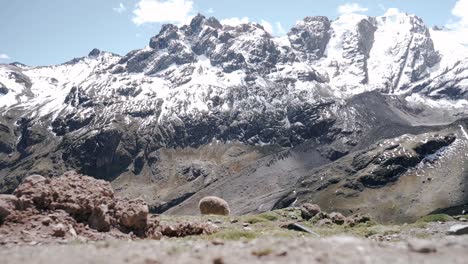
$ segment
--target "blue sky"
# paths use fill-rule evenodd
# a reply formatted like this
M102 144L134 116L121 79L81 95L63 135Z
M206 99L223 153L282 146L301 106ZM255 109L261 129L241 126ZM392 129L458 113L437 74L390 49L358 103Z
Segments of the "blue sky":
M214 16L226 23L235 23L239 21L248 21L262 23L271 29L275 35L282 35L297 21L306 16L324 15L333 19L340 15L340 12L357 12L373 16L383 15L388 8L397 8L402 11L419 15L430 26L437 25L441 26L468 20L468 0L330 0L326 1L304 0L237 0L233 1L207 0L0 0L0 16L3 20L0 24L0 63L7 63L17 61L30 65L42 65L62 63L76 57L85 56L91 49L96 48L121 54L146 46L150 37L157 34L162 23L182 24L197 12L209 16Z

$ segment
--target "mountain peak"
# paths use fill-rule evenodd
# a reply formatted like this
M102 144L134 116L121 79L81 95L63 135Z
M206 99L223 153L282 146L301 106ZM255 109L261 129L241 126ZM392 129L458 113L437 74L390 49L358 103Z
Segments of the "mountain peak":
M179 39L179 28L176 26L172 24L164 24L161 28L159 34L154 37L150 40L149 46L154 49L163 49L168 47L170 42Z
M189 26L191 33L197 33L202 30L203 26L207 26L218 29L221 29L222 27L221 23L214 17L211 17L207 18L204 16L200 14L199 14L193 18L190 23Z
M96 57L100 55L101 53L101 51L99 49L95 48L93 50L92 49L88 55L88 57Z

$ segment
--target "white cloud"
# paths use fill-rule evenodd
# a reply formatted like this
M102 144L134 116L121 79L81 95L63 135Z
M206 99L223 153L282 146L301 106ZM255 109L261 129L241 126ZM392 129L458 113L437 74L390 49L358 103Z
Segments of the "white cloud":
M212 8L209 8L206 12L210 14L214 13L216 11Z
M368 10L369 9L361 6L357 3L345 3L347 4L340 5L338 8L338 13L340 14L359 13L367 12Z
M259 24L263 27L265 31L272 35L282 35L286 34L286 30L285 30L280 22L277 22L273 24L266 20L262 19L258 24ZM221 24L229 26L237 26L242 24L246 24L252 21L247 17L237 18L239 17L231 17L233 18L229 18L223 19L221 20Z
M277 22L275 23L276 27L276 31L278 35L285 35L287 32L286 31L280 22Z
M118 7L114 7L113 10L118 13L121 14L126 11L126 8L123 3L120 3Z
M452 40L447 40L447 42L455 42L459 44L463 45L464 48L468 48L468 0L458 0L452 10L452 14L458 19L450 22L445 27L453 31L452 34L454 36Z
M237 25L249 23L249 21L250 21L248 17L244 17L240 18L236 17L231 17L233 18L229 18L221 20L221 24L231 26L237 26Z
M140 25L147 23L173 23L181 25L188 23L193 16L192 13L194 4L192 0L165 0L167 1L159 0L141 0L137 3L136 8L133 12L134 16L132 20L135 24Z
M273 27L268 21L262 19L260 24L262 25L266 32L271 33L269 34L274 34Z
M6 54L0 54L0 60L10 60L10 57Z
M384 16L388 17L395 16L401 14L400 10L397 8L388 8L386 12L385 11Z
M453 9L452 10L452 14L460 20L458 21L451 26L452 27L464 28L468 28L468 0L460 0L458 1L457 1Z

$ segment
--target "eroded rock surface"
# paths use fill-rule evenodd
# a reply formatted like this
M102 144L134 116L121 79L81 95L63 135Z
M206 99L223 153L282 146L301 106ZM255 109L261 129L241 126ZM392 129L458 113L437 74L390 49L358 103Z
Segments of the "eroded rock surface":
M158 217L150 216L148 205L142 199L135 199L119 198L114 196L114 191L108 182L81 175L71 171L57 178L48 178L38 175L33 175L26 178L14 192L14 195L0 195L0 233L4 235L0 236L1 243L36 241L40 240L49 241L72 238L90 240L97 240L109 238L145 238L158 239L162 237L161 230L179 236L193 235L214 232L214 228L194 223L181 223L171 228L171 232L164 226L160 226Z

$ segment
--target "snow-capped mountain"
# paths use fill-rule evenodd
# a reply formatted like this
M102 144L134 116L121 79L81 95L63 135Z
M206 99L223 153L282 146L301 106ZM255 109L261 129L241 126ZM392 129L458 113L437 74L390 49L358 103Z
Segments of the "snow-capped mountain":
M253 165L251 160L259 160L286 148L313 146L315 160L305 167L321 166L365 147L377 140L423 130L409 128L415 125L438 125L447 124L468 115L468 48L457 43L453 32L428 28L421 19L414 15L394 13L380 18L353 14L344 15L333 21L325 17L307 17L298 23L283 37L273 37L261 25L252 23L235 26L222 25L218 20L198 15L186 26L164 25L159 33L151 39L148 46L121 56L95 49L86 56L60 65L31 67L19 63L0 66L0 192L10 192L24 175L33 172L54 174L72 168L93 176L110 180L130 195L145 193L158 210L164 211L184 201L192 195L219 180L211 177L209 171L231 176ZM214 160L207 152L218 153L221 145L239 144L237 152L229 156L228 161ZM201 155L180 171L181 157L193 150ZM274 188L265 190L265 195L274 190L292 188L294 179L281 185L279 179L271 178ZM375 136L375 131L393 124L392 130ZM148 183L154 183L159 194L148 191ZM373 134L367 145L360 141ZM297 158L295 165L302 163L304 158ZM179 178L190 173L190 180ZM184 153L172 153L174 147Z
M222 99L232 87L249 86L268 91L271 86L275 85L294 92L298 91L309 94L310 100L325 92L333 97L344 98L366 91L377 90L386 94L402 94L410 96L416 93L422 99L444 99L456 105L467 106L466 75L468 52L454 58L449 54L454 52L433 41L432 34L439 43L444 41L443 31L430 31L421 19L413 15L398 13L391 16L377 17L349 14L332 21L325 17L308 17L296 24L284 38L273 37L257 24L246 24L233 27L221 25L215 18L195 17L189 25L179 28L173 25L164 25L159 34L151 39L148 47L133 51L123 57L94 49L87 57L76 59L61 65L42 67L30 67L19 65L4 65L0 73L3 92L0 98L2 108L19 107L28 108L31 115L43 116L52 113L81 111L80 107L74 106L66 99L78 94L100 101L109 100L126 103L126 111L150 110L162 112L158 119L195 111L207 112L214 107L208 97L218 96ZM231 106L226 101L220 108L228 111ZM113 107L109 107L110 112L114 113ZM161 105L155 104L160 99Z

